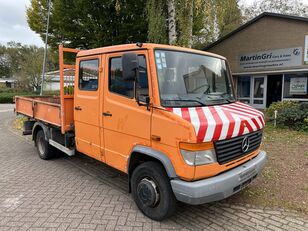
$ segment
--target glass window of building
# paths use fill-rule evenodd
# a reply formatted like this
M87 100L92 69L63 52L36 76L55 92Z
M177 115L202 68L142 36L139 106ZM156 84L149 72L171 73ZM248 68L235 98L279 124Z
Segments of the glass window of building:
M283 97L286 99L308 99L308 73L300 73L296 74L285 74L284 79L284 89Z

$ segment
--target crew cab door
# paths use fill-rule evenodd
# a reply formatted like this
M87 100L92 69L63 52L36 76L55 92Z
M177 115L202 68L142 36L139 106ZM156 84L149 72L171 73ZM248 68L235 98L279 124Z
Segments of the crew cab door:
M78 77L75 82L74 107L75 133L75 138L77 150L90 156L96 159L101 160L100 127L100 100L101 88L100 83L102 83L100 70L101 70L101 56L89 56L91 57L81 58L77 59L77 67Z
M104 123L104 138L106 163L124 172L127 172L127 161L130 153L134 145L140 144L143 145L150 145L150 130L151 112L144 106L139 106L136 101L134 93L134 83L124 81L122 74L122 61L121 57L123 53L106 54L106 69L105 76L109 76L105 80L103 111L102 115ZM139 64L140 88L138 88L139 93L143 95L149 95L150 83L148 76L149 71L148 66L147 51L138 51Z

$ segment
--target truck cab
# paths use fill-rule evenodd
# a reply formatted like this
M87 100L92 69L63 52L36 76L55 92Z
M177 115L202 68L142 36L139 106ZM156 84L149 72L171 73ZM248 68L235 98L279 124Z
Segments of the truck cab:
M266 158L266 153L260 149L263 129L265 125L263 113L243 103L237 101L227 60L223 57L202 51L166 45L136 43L79 51L74 50L76 59L74 79L69 81L62 72L60 103L59 124L49 124L47 120L30 116L30 121L34 122L31 133L40 153L51 151L50 146L64 150L77 150L110 166L128 174L129 188L138 207L146 216L156 220L163 220L175 211L177 201L196 205L224 199L241 190L258 176L264 165ZM57 129L65 141L56 144L52 134ZM63 64L63 56L60 57L62 71L73 66ZM16 111L24 114L21 109L22 102L16 102ZM37 129L42 126L41 142L37 137Z

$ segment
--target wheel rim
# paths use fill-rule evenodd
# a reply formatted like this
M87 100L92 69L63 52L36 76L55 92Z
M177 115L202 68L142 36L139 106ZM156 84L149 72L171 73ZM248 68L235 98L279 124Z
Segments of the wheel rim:
M137 188L137 195L139 199L145 206L150 207L155 207L157 204L160 198L159 192L158 191L158 187L154 181L150 179L146 178L144 178L138 183Z
M45 152L44 138L43 137L39 137L38 140L37 144L40 155L41 154L42 156Z

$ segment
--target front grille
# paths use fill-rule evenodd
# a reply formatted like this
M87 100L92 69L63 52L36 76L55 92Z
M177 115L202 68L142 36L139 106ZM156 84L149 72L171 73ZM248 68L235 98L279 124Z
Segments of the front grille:
M258 130L258 131L247 134L237 137L229 139L214 142L216 152L217 160L219 164L224 164L234 160L245 156L246 155L259 148L260 145L262 140L262 130ZM244 152L242 149L242 143L245 137L248 137L249 143L249 148Z

